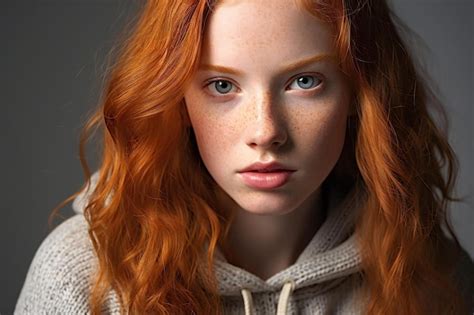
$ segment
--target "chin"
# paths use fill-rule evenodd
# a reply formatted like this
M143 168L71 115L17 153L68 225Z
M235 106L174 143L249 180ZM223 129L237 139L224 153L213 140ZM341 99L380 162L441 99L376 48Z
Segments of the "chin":
M246 213L251 214L265 216L275 216L284 215L290 212L282 210L281 211L273 209L264 209L266 210L258 209L250 209L242 208Z
M294 200L280 200L283 199L279 197L277 201L275 197L264 197L260 198L252 198L253 200L246 199L245 202L237 203L239 208L248 213L260 215L284 215L292 212L297 205Z

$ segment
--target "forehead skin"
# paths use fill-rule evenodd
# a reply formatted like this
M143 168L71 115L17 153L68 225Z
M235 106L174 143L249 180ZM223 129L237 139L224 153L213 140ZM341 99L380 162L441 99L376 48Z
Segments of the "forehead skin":
M268 79L267 75L273 75L285 63L305 58L320 53L334 53L332 35L329 26L312 15L294 1L283 0L235 1L221 1L214 9L209 18L204 37L202 58L200 63L205 64L231 65L247 73L251 73L257 76L262 75Z

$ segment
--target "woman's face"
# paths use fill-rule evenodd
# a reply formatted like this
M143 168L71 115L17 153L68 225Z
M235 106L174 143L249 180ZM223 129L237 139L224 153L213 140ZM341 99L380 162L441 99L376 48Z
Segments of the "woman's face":
M335 165L343 149L350 97L348 81L338 67L332 42L333 35L327 26L291 1L283 0L260 0L256 1L233 1L220 3L210 16L205 33L199 69L184 93L187 112L195 135L200 155L209 173L225 193L227 200L223 207L238 206L246 211L258 214L283 214L291 212L309 198L318 193L318 189ZM269 162L276 161L295 171L291 172L286 183L274 188L256 187L248 183L239 171L255 162ZM269 182L262 178L263 184Z

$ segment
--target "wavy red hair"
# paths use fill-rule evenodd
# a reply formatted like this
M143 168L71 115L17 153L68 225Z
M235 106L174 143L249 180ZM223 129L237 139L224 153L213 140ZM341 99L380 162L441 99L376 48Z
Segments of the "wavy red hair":
M89 232L98 260L98 268L90 298L92 314L99 314L106 294L113 288L117 293L123 310L135 314L221 314L222 310L213 271L213 258L216 247L226 235L232 216L215 207L215 184L201 161L192 132L185 124L183 90L198 66L202 39L207 19L216 1L195 0L183 1L165 0L145 2L137 21L124 41L111 69L101 104L84 127L80 142L80 157L86 179L91 175L86 159L85 146L92 132L102 126L103 148L99 180L84 213L90 227ZM351 78L357 115L350 119L343 154L330 176L356 184L363 198L355 230L363 258L365 314L460 314L467 311L457 287L451 276L460 245L448 218L448 202L461 200L452 196L459 163L447 140L446 130L438 127L429 111L435 108L447 124L446 114L421 67L416 65L401 35L406 29L383 0L300 0L299 4L333 28L342 70ZM90 185L88 180L82 188L54 209L50 217ZM454 247L442 232L443 223L454 242Z

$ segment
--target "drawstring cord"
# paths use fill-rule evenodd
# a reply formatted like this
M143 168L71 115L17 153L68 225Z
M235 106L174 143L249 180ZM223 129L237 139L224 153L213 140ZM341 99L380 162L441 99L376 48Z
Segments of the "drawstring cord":
M245 315L254 315L254 310L252 297L251 292L247 289L243 288L241 291L244 301Z
M290 280L285 283L280 294L279 299L277 306L277 315L284 315L286 314L287 306L289 299L289 297L293 290L295 286L294 280Z
M284 284L280 294L277 306L277 315L285 315L287 310L288 301L291 294L295 287L295 284L293 280L288 280ZM250 290L243 288L241 291L244 301L245 315L254 315L254 309L252 296Z

